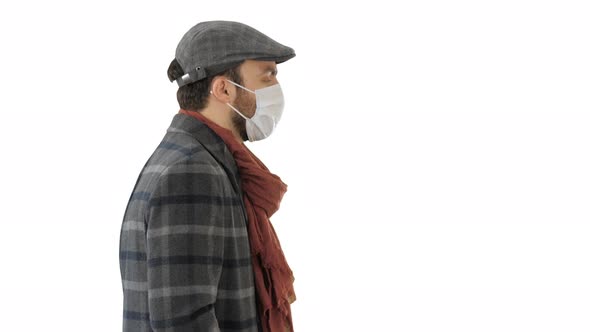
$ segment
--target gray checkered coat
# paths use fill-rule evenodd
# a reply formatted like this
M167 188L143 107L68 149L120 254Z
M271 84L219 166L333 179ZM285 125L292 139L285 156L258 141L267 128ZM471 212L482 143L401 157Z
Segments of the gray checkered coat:
M123 331L258 331L255 292L246 222L236 164L231 154L221 139L198 119L179 113L174 118L164 138L144 167L138 179L125 212L120 239L120 265L124 296Z

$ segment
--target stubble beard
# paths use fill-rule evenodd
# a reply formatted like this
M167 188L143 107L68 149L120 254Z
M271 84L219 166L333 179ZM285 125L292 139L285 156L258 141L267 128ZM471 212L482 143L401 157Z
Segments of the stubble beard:
M249 98L249 92L243 91L238 91L234 106L238 111L246 116L250 116L254 114L256 109L256 104L255 99ZM246 127L246 120L241 116L235 112L233 112L232 117L232 122L234 126L237 130L240 136L243 141L247 141L248 137Z

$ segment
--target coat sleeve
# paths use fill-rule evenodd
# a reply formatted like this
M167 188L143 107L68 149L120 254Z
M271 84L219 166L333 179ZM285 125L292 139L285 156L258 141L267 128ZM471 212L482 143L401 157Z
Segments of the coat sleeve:
M154 331L219 331L214 308L223 260L223 236L217 236L215 231L223 214L223 200L221 187L218 180L208 165L184 163L170 167L160 178L149 202L146 236L148 268L148 291L150 323Z

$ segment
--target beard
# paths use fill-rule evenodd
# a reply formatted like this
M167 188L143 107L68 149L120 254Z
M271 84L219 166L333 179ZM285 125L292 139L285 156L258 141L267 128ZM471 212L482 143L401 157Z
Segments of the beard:
M239 90L235 102L235 108L246 117L252 117L256 110L256 101L250 97L249 92ZM247 141L248 137L246 127L246 120L241 116L235 112L233 112L232 117L232 122L239 134L243 141Z

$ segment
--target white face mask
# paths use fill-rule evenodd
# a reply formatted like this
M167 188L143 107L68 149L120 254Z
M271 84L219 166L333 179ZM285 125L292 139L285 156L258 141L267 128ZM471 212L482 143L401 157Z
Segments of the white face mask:
M228 103L226 104L246 120L246 131L250 142L261 140L268 137L273 132L281 117L284 106L284 99L281 87L278 83L271 86L253 91L229 80L227 81L247 91L256 95L256 110L252 118L248 118L238 111L235 107Z

